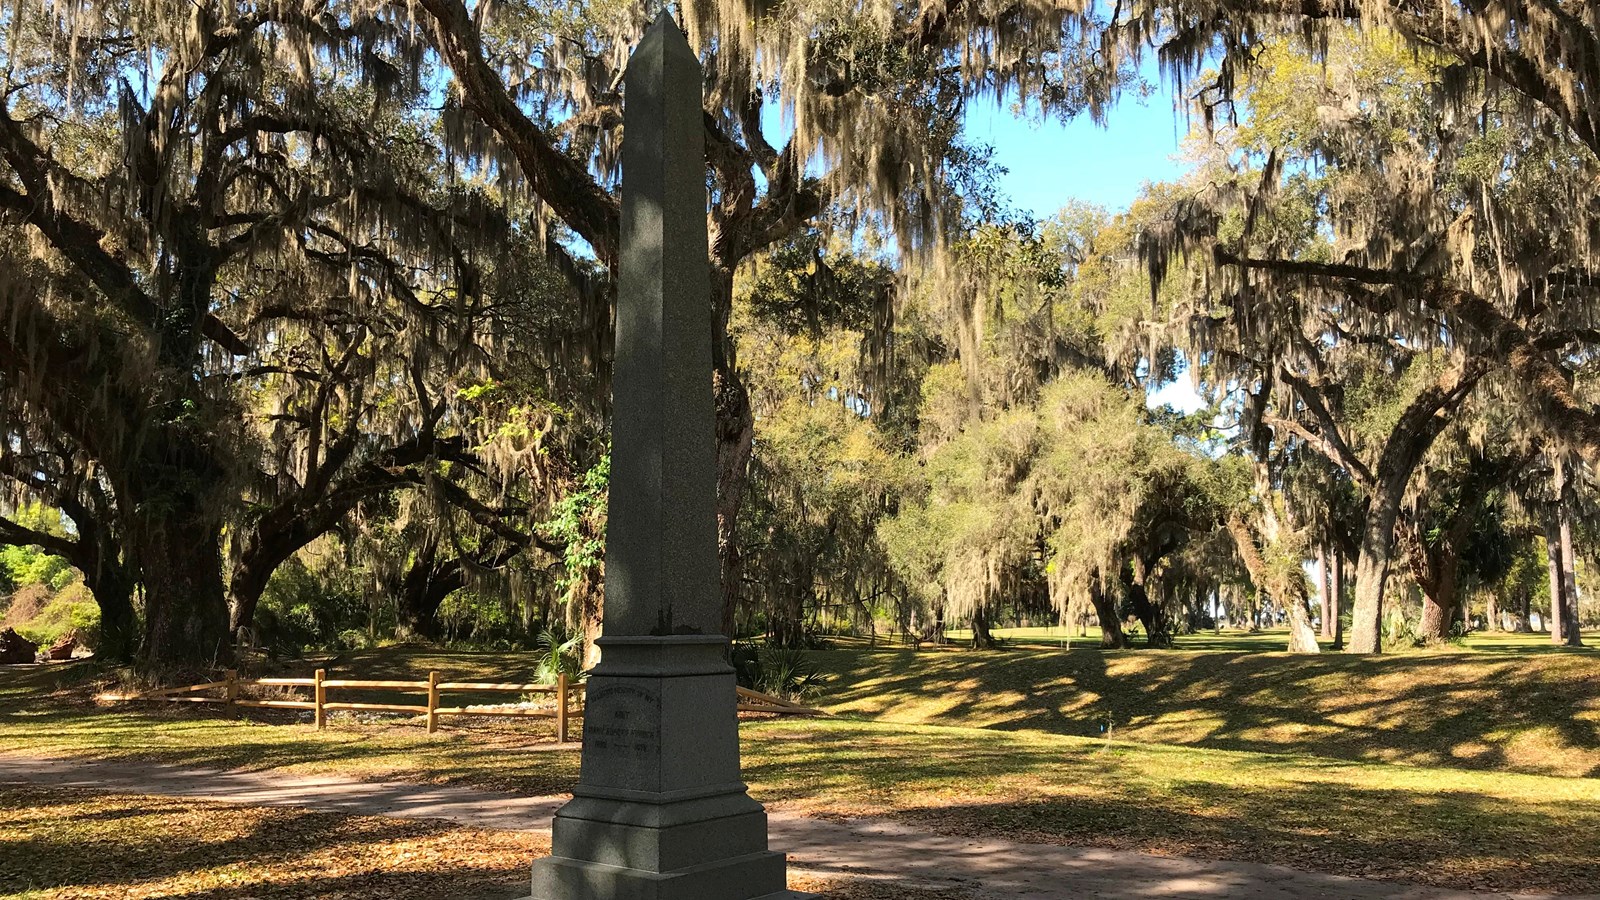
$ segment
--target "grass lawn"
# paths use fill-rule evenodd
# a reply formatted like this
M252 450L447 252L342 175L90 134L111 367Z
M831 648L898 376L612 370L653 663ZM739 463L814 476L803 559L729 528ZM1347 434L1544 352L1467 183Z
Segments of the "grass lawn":
M834 713L883 721L1033 731L1097 738L1109 727L1114 735L1145 742L1571 776L1600 776L1600 653L1560 652L1520 655L1501 649L1486 652L1456 650L1377 657L1332 654L1305 656L1263 652L1125 651L1016 649L981 653L847 650L821 651L813 656L831 676L820 705Z
M189 900L485 900L525 896L531 862L550 850L543 835L473 830L445 824L279 808L261 808L85 791L0 785L0 897L16 900L129 900L136 898L185 898ZM961 896L796 877L792 886L843 900L956 900Z
M274 808L240 807L152 797L0 785L0 896L30 900L121 900L135 898L221 898L384 900L513 897L532 859L548 851L548 839L539 835L471 830L435 823Z
M872 721L1034 731L1098 739L1108 725L1114 736L1142 742L1568 776L1600 776L1600 653L1590 651L1517 654L1509 650L1518 636L1492 636L1492 649L1439 651L1377 657L1213 650L1127 651L1014 649L990 652L852 648L814 652L813 659L832 676L816 702L830 713ZM394 648L350 654L326 665L333 674L422 680L430 669L467 680L532 679L530 654L431 652Z
M1266 629L1258 632L1231 630L1180 635L1174 637L1175 649L1186 651L1282 652L1288 644L1288 631L1284 629ZM1100 632L1097 626L1088 628L1081 634L1075 626L1031 626L993 629L991 633L1014 649L1077 649L1099 648ZM1574 651L1552 644L1548 633L1505 633L1473 632L1451 649L1478 652L1544 653ZM954 645L964 645L971 640L971 630L958 629L946 631L947 640ZM1600 654L1600 632L1584 632L1584 651ZM1142 647L1144 638L1142 633L1132 638L1136 648ZM1332 641L1321 640L1323 650L1331 650ZM853 645L858 642L847 638L843 642Z
M750 721L743 728L746 778L757 797L810 814L879 814L952 832L1002 835L1024 841L1065 843L1270 862L1302 868L1467 888L1573 891L1600 885L1600 780L1333 759L1307 752L1252 753L1193 746L1160 746L1025 730L917 725L837 719ZM560 791L576 779L577 753L549 748L546 735L515 729L450 730L431 738L418 727L339 726L320 733L303 725L269 725L182 708L95 708L78 700L82 693L45 696L52 679L88 674L88 666L0 674L0 746L26 753L144 759L172 763L479 784L534 793Z

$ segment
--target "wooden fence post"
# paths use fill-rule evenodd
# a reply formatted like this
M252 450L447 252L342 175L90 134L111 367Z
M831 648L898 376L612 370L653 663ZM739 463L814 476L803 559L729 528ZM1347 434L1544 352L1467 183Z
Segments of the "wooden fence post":
M568 705L568 695L569 689L567 676L563 673L558 675L557 686L557 734L558 742L563 744L569 742Z
M437 710L440 706L439 683L438 671L429 671L427 702L428 710L426 719L427 725L427 732L432 735L437 729Z
M239 694L238 673L236 669L227 669L225 672L225 696L226 702L230 708L234 706Z
M324 707L326 702L326 690L324 683L326 676L326 669L317 669L314 675L314 715L316 728L320 730L324 728L326 723L326 712Z

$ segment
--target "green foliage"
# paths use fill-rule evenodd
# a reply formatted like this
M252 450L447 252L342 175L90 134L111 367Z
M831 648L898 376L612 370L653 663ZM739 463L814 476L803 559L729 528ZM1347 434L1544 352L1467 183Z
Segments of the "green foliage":
M62 557L50 555L31 547L11 545L0 548L0 581L10 590L32 585L44 585L53 590L60 590L76 576L68 561Z
M557 580L557 588L562 599L569 603L598 576L604 561L604 526L607 507L610 456L608 452L583 474L577 485L554 504L549 518L536 527L552 541L563 545L562 571Z
M454 591L443 601L436 614L444 628L445 634L452 644L502 650L507 650L520 643L521 632L510 605L501 595L469 589Z
M573 680L582 677L582 648L583 638L582 634L570 635L561 626L550 626L541 631L536 640L538 656L536 678L541 683L554 684L562 674Z
M813 228L778 245L760 259L746 285L750 313L755 321L773 326L788 335L808 334L819 338L829 328L863 333L872 327L874 316L890 298L894 273L886 265L841 247L830 246L821 232Z
M23 545L7 545L0 548L0 592L8 592L31 585L43 585L54 591L59 591L68 585L75 577L70 565L65 558L51 555L35 547ZM62 515L59 511L36 502L21 505L9 517L22 527L61 537L67 533Z
M310 650L345 650L368 646L373 642L371 627L373 610L357 570L351 568L344 559L342 547L326 538L280 565L269 581L257 611L255 641L276 655L294 657Z
M93 597L81 581L72 580L52 595L34 617L16 626L19 633L43 647L49 646L70 632L76 632L81 642L92 648L96 645L100 620L100 610Z
M735 644L732 660L739 685L748 689L796 702L807 700L814 695L828 679L808 652L799 649L764 647L751 643Z

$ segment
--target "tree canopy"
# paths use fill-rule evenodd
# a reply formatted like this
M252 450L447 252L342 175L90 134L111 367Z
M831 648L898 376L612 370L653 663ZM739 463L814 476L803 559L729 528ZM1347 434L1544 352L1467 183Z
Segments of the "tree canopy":
M1106 646L1124 646L1134 626L1156 647L1217 619L1287 622L1295 651L1343 636L1344 563L1352 570L1348 646L1367 653L1406 637L1444 641L1480 604L1483 618L1526 628L1536 611L1561 640L1577 640L1600 430L1593 395L1599 23L1583 3L1144 1L1124 4L729 2L672 7L703 59L724 628L796 648L838 629L937 636L947 622L970 622L980 645L1000 621L1098 622ZM527 641L553 625L597 636L603 580L611 328L618 235L623 66L655 3L354 3L245 0L182 6L142 0L6 6L0 161L0 474L7 486L0 540L70 564L98 605L101 652L168 672L226 663L240 642L295 647L361 639ZM1117 211L1076 204L1038 221L1001 192L995 155L962 127L975 104L1012 103L1036 116L1104 118L1152 54L1191 106L1190 171ZM1194 415L1148 405L1148 395L1183 378L1207 406Z

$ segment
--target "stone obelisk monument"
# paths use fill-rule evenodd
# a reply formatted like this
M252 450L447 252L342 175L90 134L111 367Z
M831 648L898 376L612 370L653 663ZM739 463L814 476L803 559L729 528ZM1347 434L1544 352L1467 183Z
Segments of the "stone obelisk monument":
M711 315L708 282L702 74L697 57L670 15L663 12L636 48L625 74L622 231L614 381L614 416L601 657L588 682L580 779L572 800L555 815L552 855L534 864L532 900L743 900L788 898L784 855L768 850L766 813L740 780L735 681L722 634L716 530Z

